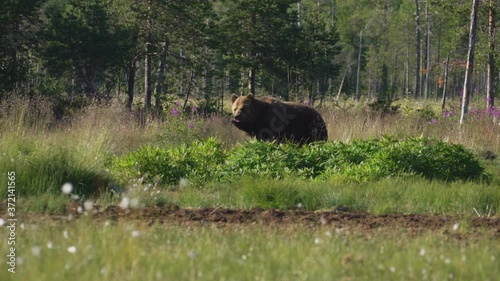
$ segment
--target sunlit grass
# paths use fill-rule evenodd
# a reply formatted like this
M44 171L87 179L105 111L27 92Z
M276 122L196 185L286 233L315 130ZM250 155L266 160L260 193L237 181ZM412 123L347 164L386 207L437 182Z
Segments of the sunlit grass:
M210 207L253 208L257 207L266 208L316 210L328 210L340 207L355 211L366 211L377 214L400 213L422 213L475 216L479 214L484 216L496 214L500 208L500 191L498 186L492 186L469 182L465 183L461 182L447 183L436 181L429 181L417 178L407 178L403 179L387 179L374 182L359 183L346 180L326 182L312 182L289 180L272 180L268 179L258 180L246 179L231 185L215 185L202 189L192 187L173 192L163 191L156 196L169 198L169 203L183 207ZM145 201L149 200L147 195Z
M476 233L470 240L455 239L444 234L425 232L420 235L407 236L403 231L390 233L375 230L370 234L365 234L339 230L334 226L319 226L315 228L298 226L267 227L263 226L233 226L229 227L157 225L149 227L139 223L125 223L93 222L82 219L75 222L62 224L42 220L35 223L25 223L18 231L17 264L15 277L5 270L0 273L0 279L5 280L227 280L340 280L344 279L367 280L494 280L500 273L498 265L499 249L488 236ZM0 248L1 253L6 253L6 243L1 243Z

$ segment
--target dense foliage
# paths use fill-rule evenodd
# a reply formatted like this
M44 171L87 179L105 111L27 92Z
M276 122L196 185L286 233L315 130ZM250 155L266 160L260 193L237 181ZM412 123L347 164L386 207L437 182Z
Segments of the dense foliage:
M169 184L178 184L182 178L198 184L209 181L226 182L237 182L247 177L254 178L280 178L319 179L342 178L362 181L407 175L417 175L428 179L445 180L449 181L479 179L484 173L484 169L474 155L462 146L426 138L412 138L401 141L385 138L373 140L363 141L359 140L349 144L338 142L316 143L299 147L292 144L277 145L272 143L255 141L244 142L225 151L215 139L210 139L205 142L197 141L188 146L184 145L168 148L145 146L138 150L114 159L110 168L117 174L129 179L140 177L147 181L153 181Z

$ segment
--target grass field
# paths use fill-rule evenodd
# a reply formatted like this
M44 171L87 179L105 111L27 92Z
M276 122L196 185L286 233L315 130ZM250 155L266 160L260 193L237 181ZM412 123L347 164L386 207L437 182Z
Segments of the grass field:
M495 280L500 273L498 265L498 242L485 235L475 235L467 239L457 239L443 233L430 232L409 236L402 229L369 233L343 232L331 227L279 226L231 226L225 227L206 225L195 226L173 225L161 225L145 226L140 223L123 222L112 224L83 219L70 223L53 223L41 220L18 230L19 239L18 264L15 276L5 270L0 273L1 280ZM0 249L3 254L6 250L4 242Z
M329 143L299 149L251 142L244 134L232 127L227 117L170 114L170 107L163 121L151 119L142 124L135 115L122 110L120 106L92 106L64 120L54 120L50 102L43 99L30 100L19 98L0 104L1 154L0 169L2 173L0 192L5 199L10 193L8 172L15 172L15 236L16 274L9 273L8 255L11 251L8 200L0 203L0 222L4 224L0 244L0 252L4 259L0 280L388 280L494 280L500 273L500 222L498 216L500 205L500 127L494 113L474 111L463 126L458 126L458 116L436 114L435 104L402 102L400 113L386 115L368 111L362 106L343 103L339 106L320 109L328 125ZM269 221L260 218L261 210L287 210L291 213L279 213ZM416 214L400 221L387 215ZM68 195L61 190L64 183L71 183L72 188ZM322 224L322 214L333 216L331 221ZM150 212L148 216L132 216L141 210ZM242 220L248 212L257 212L257 216ZM349 214L337 222L335 214ZM207 212L189 213L204 207ZM367 221L360 219L365 214L372 216Z

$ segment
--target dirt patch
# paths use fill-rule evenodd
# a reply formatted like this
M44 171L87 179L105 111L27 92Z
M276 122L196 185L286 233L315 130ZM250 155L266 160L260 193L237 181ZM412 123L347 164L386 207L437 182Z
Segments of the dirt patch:
M53 215L43 215L46 219L61 221L73 220L83 216L90 216L97 221L130 221L148 225L165 224L190 225L196 224L239 225L287 226L294 225L299 225L312 227L325 226L341 231L348 231L354 233L372 233L376 231L404 231L410 234L417 234L431 231L450 234L459 238L465 233L471 234L476 233L486 233L496 239L500 238L500 218L496 216L492 217L479 217L469 218L457 216L452 216L421 214L402 214L376 215L363 212L333 211L322 211L318 212L298 210L280 210L255 208L250 209L205 208L195 209L181 209L177 207L124 209L117 206L109 206L101 209L97 206L89 213L84 212L82 206L75 205L71 207L69 216ZM34 214L26 215L26 220L38 220L42 215Z

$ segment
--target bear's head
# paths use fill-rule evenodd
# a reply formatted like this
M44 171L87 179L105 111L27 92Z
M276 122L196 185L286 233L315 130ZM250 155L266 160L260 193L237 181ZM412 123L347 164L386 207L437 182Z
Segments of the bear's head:
M253 94L249 94L246 96L242 96L238 97L237 95L233 94L231 97L232 103L232 107L233 119L230 121L233 123L252 123L256 121L257 117L257 112L256 107L255 98Z

